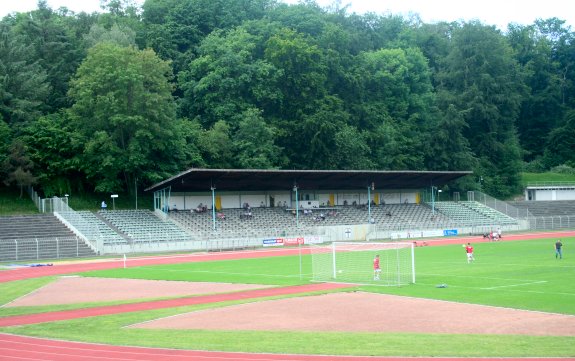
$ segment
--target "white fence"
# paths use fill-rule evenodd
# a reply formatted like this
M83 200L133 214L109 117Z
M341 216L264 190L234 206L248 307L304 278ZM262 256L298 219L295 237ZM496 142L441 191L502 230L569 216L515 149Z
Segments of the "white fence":
M0 261L13 261L68 258L85 257L93 254L86 252L85 243L77 237L60 237L58 238L45 238L23 239L4 239L0 241Z

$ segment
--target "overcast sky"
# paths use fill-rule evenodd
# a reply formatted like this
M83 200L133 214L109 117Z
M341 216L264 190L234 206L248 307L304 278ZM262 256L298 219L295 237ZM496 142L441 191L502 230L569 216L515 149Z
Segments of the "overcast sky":
M531 24L538 18L545 19L555 17L565 20L575 31L575 0L478 0L474 1L464 0L341 0L342 5L350 4L352 12L364 13L369 11L379 13L388 13L406 15L410 12L419 14L424 22L429 23L440 21L472 20L477 19L488 25L495 25L504 31L508 23ZM54 9L64 6L75 12L84 11L88 12L99 11L100 0L47 0L48 5ZM35 9L37 5L37 0L0 0L0 18L11 12L23 12ZM322 6L328 6L334 0L315 0ZM299 0L282 0L289 3L297 3ZM134 0L141 4L145 0Z

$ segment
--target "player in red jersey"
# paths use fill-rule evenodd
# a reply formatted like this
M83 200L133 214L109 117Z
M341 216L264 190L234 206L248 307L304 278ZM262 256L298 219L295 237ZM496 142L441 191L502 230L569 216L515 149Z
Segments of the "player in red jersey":
M379 255L376 255L373 261L374 276L374 280L380 280L381 269L380 266L380 260Z
M470 263L474 261L473 250L473 246L469 243L465 246L465 250L467 255L467 262Z

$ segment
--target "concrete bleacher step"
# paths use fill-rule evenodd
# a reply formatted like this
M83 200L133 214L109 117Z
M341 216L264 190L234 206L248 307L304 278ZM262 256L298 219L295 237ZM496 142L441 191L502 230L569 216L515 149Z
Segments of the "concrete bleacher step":
M513 206L519 209L525 210L529 212L531 216L539 217L550 216L575 216L575 201L565 201L520 201L508 202Z
M19 260L48 259L56 259L82 257L92 257L97 255L85 242L80 239L56 217L50 214L38 214L40 215L17 216L0 217L0 261Z
M0 217L0 239L33 238L73 237L74 236L73 232L69 229L53 215L40 214L42 215L16 216L12 216Z
M112 223L110 222L104 217L103 218L102 214L99 212L92 213L112 230L115 232L129 244L132 240L124 233L117 227Z

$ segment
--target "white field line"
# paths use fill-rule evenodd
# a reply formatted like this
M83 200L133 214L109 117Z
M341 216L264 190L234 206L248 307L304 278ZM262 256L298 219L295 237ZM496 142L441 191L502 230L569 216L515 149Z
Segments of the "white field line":
M542 282L548 282L546 281L536 280L508 278L488 277L484 277L473 275L452 275L428 273L421 273L415 275L420 277L424 276L445 277L453 277L466 278L477 279L492 280L503 281L524 282L529 282L533 283Z
M480 288L484 290L489 290L501 288L514 287L526 285L531 285L536 284L547 283L547 281L535 281L537 282L533 282L517 284L499 286L484 288Z
M168 272L179 273L192 273L215 274L219 274L241 276L258 276L276 278L299 278L300 276L299 274L295 275L284 275L264 274L242 273L237 272L219 271L192 270L182 270L164 269L152 267L141 266L140 268L146 269L147 268ZM309 274L302 274L302 276L312 276Z
M568 296L575 296L575 293L553 292L545 291L523 290L510 289L501 290L507 292L522 293L543 294L551 295ZM485 288L456 285L454 286L448 284L448 288L460 288L476 290L489 290ZM437 284L433 284L418 282L417 281L415 285L436 287Z

